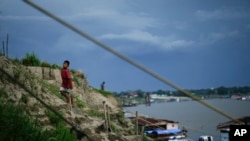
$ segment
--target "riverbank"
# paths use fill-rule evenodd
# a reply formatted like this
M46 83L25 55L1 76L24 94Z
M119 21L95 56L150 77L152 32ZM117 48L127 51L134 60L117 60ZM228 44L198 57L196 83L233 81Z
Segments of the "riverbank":
M195 101L187 101L185 102L171 102L163 103L151 104L151 106L140 105L136 107L126 107L123 111L128 111L134 114L137 110L141 114L150 117L179 121L179 126L184 127L188 130L187 137L192 139L197 140L200 135L211 135L214 137L214 141L220 141L220 133L216 129L218 124L229 120L221 115L207 108ZM250 101L242 101L231 99L209 99L205 101L222 110L227 113L236 118L238 118L250 115L249 106L250 108Z

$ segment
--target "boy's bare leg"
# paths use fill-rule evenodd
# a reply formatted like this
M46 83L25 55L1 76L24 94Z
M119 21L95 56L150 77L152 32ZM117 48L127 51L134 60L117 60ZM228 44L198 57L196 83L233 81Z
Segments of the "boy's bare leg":
M66 92L61 91L61 94L65 97L66 101L66 103L69 103L69 99L66 93Z

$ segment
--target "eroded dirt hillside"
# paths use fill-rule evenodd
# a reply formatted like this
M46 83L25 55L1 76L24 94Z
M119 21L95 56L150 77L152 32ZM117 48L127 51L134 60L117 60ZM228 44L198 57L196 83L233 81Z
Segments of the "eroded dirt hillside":
M134 131L134 127L130 120L124 118L122 109L116 99L110 93L101 93L100 91L89 86L87 80L82 72L76 71L72 71L74 86L73 92L74 94L76 106L71 113L63 98L59 93L59 88L61 81L59 69L54 69L42 67L30 67L24 66L19 63L1 56L0 57L0 66L2 70L6 72L17 81L22 83L38 97L42 99L47 104L60 113L64 117L76 125L81 127L81 129L90 136L92 140L97 141L116 141L114 140L123 141L135 140L136 137L132 135ZM47 109L42 104L29 94L12 80L7 77L1 70L0 72L0 96L7 102L11 102L16 105L22 107L31 116L35 119L38 119L42 128L53 130L55 121L51 120L51 112ZM104 128L104 111L103 104L104 100L110 111L111 127L111 132L107 132Z

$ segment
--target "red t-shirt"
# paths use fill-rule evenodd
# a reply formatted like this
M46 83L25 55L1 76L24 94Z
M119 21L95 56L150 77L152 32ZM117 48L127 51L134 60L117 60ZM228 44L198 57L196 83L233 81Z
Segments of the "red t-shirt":
M61 71L62 85L60 85L64 88L68 88L73 89L72 79L70 73L71 72L67 69L62 69Z

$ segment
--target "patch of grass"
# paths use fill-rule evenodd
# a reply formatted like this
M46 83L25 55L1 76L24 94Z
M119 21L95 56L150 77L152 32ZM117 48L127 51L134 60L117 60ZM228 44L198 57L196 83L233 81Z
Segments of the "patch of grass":
M25 103L26 105L28 103L29 99L28 95L24 94L22 94L21 101Z
M47 88L49 92L55 95L57 95L59 92L59 88L57 86L50 84L46 83L48 82L42 81L41 82L43 88Z
M110 114L110 117L111 121L117 120L119 124L121 124L123 126L127 126L127 123L124 117L122 112L118 113L112 114Z
M66 127L62 124L58 124L55 129L42 131L42 130L39 124L38 120L34 120L29 117L22 108L14 106L13 104L9 103L3 104L2 100L0 98L0 136L1 134L0 139L6 141L72 141L76 140L76 136L75 134L71 134L69 128Z
M15 59L11 59L12 63L16 65L20 65L22 62L16 57Z
M112 93L104 90L93 88L94 90L100 93L104 96L106 97L114 95Z
M77 107L81 108L85 108L86 107L86 103L82 101L77 97L75 97L75 102Z
M31 119L23 112L23 110L16 107L8 103L6 104L2 104L1 102L0 107L0 130L1 140L21 141L25 140L26 141L34 141L32 140L41 141L46 140L49 138L48 137L45 133L45 135L38 129L37 125L33 123Z
M96 117L104 119L105 118L104 113L98 111L93 109L91 109L86 112L89 116Z
M128 134L133 135L134 135L134 130L130 128L127 130Z
M152 141L152 140L145 136L143 136L143 141ZM157 141L157 140L156 139L156 141Z
M75 83L79 88L80 84L77 78L75 77L74 76L72 80L74 81L72 82L76 82Z
M59 87L55 86L57 85L50 84L42 80L41 82L39 79L39 83L42 87L41 88L41 92L43 93L47 93L49 90L49 93L54 95L63 100L64 100L63 96L60 94Z
M7 91L6 91L5 87L1 87L0 90L0 97L7 97L8 95Z
M61 119L59 117L49 110L48 110L45 112L49 119L51 123L55 125L59 125L61 123Z
M16 67L14 68L13 69L13 75L15 79L19 80L21 76L22 72L22 69L17 67Z
M115 133L120 131L116 126L115 124L111 123L110 122L110 127L113 132L115 132Z
M54 137L49 140L51 141L55 140L56 141L75 141L76 139L76 134L72 134L68 131L70 131L69 128L68 128L61 124L59 124L54 132Z

